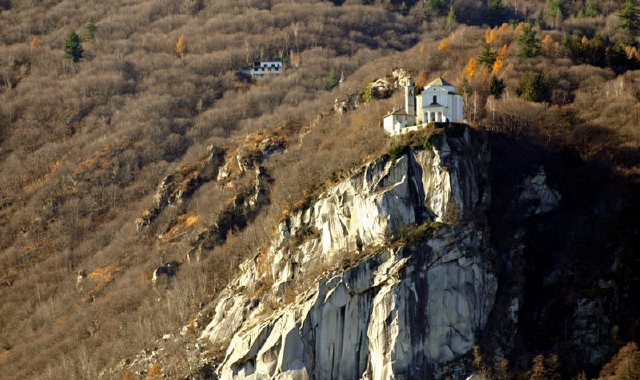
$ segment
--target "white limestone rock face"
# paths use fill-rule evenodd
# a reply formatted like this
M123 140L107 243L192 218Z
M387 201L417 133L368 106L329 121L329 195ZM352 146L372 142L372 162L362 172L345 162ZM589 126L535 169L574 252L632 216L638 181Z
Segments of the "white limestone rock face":
M540 215L545 214L558 208L560 204L561 196L557 190L550 187L547 183L547 176L544 167L540 166L536 174L527 177L523 180L521 193L519 199L520 202L528 205L527 214L530 215Z
M412 151L396 160L381 158L367 165L350 178L330 189L309 205L294 212L280 224L267 252L244 264L244 273L219 296L212 321L201 337L218 345L228 344L225 359L217 370L221 378L351 379L355 378L384 379L397 377L424 378L427 374L444 373L448 364L470 351L476 342L475 337L485 326L494 301L497 285L488 257L491 253L487 240L487 228L483 218L477 218L490 203L486 167L488 156L483 143L471 140L467 130L453 138L443 134L431 150ZM406 246L400 238L414 225L431 225L435 231ZM252 290L269 285L268 289L258 296ZM458 378L466 374L458 373L452 376Z

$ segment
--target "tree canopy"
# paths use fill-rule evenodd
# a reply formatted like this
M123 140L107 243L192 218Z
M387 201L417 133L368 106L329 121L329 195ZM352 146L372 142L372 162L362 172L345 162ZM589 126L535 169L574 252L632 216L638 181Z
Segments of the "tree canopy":
M73 62L79 62L82 57L83 57L84 51L82 47L81 39L79 35L75 31L71 31L64 43L63 48L65 53L65 57L73 60Z
M620 28L625 29L631 32L634 32L638 30L640 26L640 11L638 8L638 0L625 0L617 14L620 19L619 26Z
M478 63L482 64L489 68L491 68L496 60L497 58L497 54L496 52L492 50L491 46L489 43L485 43L483 47L483 49L479 54L477 58Z
M520 55L525 58L530 58L535 57L538 53L540 42L537 37L537 33L531 24L532 23L525 23L523 28L522 33L518 39L518 43L520 48Z

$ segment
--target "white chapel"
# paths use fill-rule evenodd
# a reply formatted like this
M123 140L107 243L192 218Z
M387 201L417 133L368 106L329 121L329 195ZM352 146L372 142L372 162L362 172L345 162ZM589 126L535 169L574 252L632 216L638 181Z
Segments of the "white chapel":
M414 130L427 123L458 122L463 122L463 101L462 96L456 93L454 87L442 78L438 78L426 85L420 93L416 95L413 81L410 77L405 80L405 109L392 112L386 115L383 120L383 125L385 130L392 135L400 134L407 128Z

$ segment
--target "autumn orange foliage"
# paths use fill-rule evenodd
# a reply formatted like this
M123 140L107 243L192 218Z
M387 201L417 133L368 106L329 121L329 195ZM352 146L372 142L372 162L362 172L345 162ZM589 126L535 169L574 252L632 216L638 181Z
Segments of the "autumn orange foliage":
M475 77L477 70L478 63L477 62L474 58L470 58L469 62L465 68L464 67L462 76L471 79Z
M443 51L450 52L451 50L450 45L447 38L444 38L440 43L438 46L438 50Z
M38 38L36 37L38 36L34 36L31 41L30 44L30 46L31 50L35 50L39 48L40 47L40 43Z
M508 46L505 44L498 52L496 60L493 65L492 68L493 75L499 75L503 72L504 66L504 62L506 58L508 50Z
M157 363L154 363L150 369L148 375L148 379L151 380L158 380L163 378L161 371Z
M495 30L490 27L486 29L485 35L485 39L486 43L491 43L495 41L496 37L496 30Z
M182 58L186 55L187 49L187 43L184 34L182 34L175 46L175 50L179 57Z

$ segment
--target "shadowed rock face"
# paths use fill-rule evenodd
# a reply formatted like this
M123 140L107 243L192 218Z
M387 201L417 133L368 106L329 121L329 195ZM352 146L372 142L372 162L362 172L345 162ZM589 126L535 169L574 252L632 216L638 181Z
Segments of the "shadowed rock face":
M243 274L220 295L213 319L201 337L219 345L229 345L218 372L221 378L271 377L332 379L339 378L363 378L379 379L400 376L419 378L450 372L450 363L471 350L492 309L498 282L486 257L491 257L484 219L477 217L490 203L486 166L489 156L483 141L473 141L468 130L454 138L444 133L431 150L412 151L396 160L381 158L367 165L350 178L330 189L309 205L293 213L280 224L267 252L243 264ZM434 226L416 240L408 238L419 226ZM259 287L262 294L254 295Z

